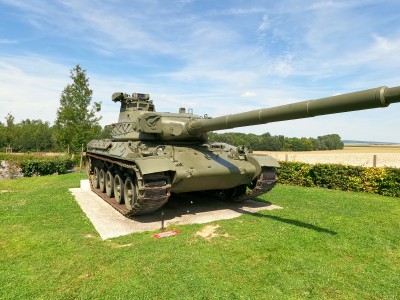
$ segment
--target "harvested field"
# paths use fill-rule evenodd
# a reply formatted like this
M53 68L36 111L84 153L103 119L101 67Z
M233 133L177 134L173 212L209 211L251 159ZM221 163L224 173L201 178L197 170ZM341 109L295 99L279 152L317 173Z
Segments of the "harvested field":
M261 151L254 151L254 153L265 154L271 155L271 156L280 161L299 162L303 162L311 164L322 163L327 163L348 165L368 167L393 167L400 168L400 146L359 146L355 147L346 147L342 150L316 151L294 152Z

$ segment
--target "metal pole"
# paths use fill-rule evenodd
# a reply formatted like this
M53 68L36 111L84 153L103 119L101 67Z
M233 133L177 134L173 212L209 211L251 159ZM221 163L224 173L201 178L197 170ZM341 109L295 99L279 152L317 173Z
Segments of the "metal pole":
M161 214L161 229L163 233L165 231L164 220L164 211L162 211Z

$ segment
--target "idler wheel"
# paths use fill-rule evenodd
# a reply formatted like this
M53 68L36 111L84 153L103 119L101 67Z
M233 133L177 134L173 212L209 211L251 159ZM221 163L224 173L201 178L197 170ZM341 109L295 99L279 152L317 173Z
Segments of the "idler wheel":
M99 187L100 191L104 193L106 188L105 179L106 181L106 171L105 173L104 169L101 169L99 173Z
M124 201L124 182L120 174L116 174L114 178L114 183L113 187L115 199L117 203L122 204Z
M95 167L94 170L93 178L92 182L93 188L98 189L99 187L99 176L100 176L99 174L100 172L98 167Z
M124 194L125 204L128 210L131 210L134 205L137 204L138 194L138 189L136 180L132 180L132 178L131 177L127 177L125 181L124 188Z
M105 176L105 185L106 193L108 197L113 197L114 191L114 178L113 174L109 171L108 170Z

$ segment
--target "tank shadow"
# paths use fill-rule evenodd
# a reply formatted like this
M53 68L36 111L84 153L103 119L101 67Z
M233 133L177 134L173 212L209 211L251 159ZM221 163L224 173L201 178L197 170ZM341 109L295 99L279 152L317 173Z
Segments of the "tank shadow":
M150 214L146 215L134 216L132 219L139 222L146 223L161 221L163 219L166 221L183 217L188 217L205 213L217 213L221 210L221 216L224 212L224 210L230 210L241 214L243 213L252 214L251 211L246 210L246 208L257 209L266 209L272 204L268 202L260 202L252 200L247 200L240 203L235 203L227 202L216 199L211 196L204 193L194 193L172 194L168 202L160 209Z
M261 214L262 213L253 212L255 213L251 213L251 215L262 218L266 218L281 222L300 227L331 235L337 235L337 232L324 228L316 226L311 224L296 220L284 218L276 216ZM239 209L240 214L248 214L248 212Z
M151 214L138 216L132 218L136 221L143 223L159 222L171 220L178 218L190 218L191 216L205 214L221 214L221 218L217 219L224 219L225 214L224 210L228 210L241 214L249 214L256 217L265 218L284 223L331 235L337 235L337 232L311 224L296 220L275 216L260 213L256 211L248 211L249 208L261 210L273 205L272 203L263 201L257 201L256 198L239 203L235 203L227 202L216 199L211 196L204 193L196 192L191 193L173 194L166 205Z

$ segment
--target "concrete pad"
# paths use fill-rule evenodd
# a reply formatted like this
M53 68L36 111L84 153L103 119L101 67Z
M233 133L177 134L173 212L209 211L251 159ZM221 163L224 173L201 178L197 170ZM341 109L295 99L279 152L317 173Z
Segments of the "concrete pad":
M218 220L231 219L247 213L253 213L262 210L266 210L281 209L282 207L266 203L249 200L241 203L229 203L215 200L203 194L183 194L172 197L166 205L157 211L149 215L138 216L133 219L126 218L109 205L97 195L90 190L89 180L81 180L81 187L69 189L82 209L90 220L103 240L138 232L160 230L164 218L164 226L191 224L199 224L206 223Z

